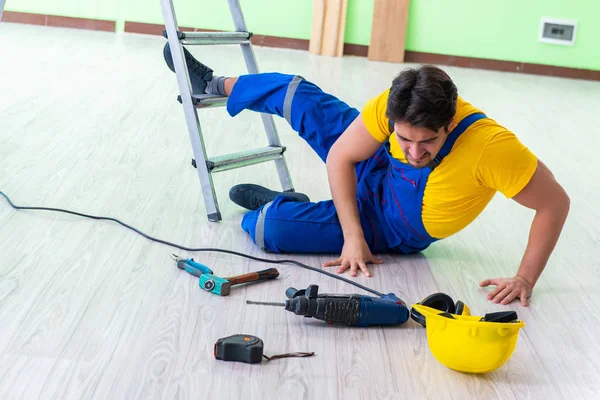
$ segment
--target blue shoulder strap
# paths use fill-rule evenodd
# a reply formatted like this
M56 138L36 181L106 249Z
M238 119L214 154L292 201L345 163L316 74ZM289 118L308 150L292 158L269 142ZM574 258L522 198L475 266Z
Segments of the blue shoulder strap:
M470 115L466 117L450 132L446 141L434 159L428 166L433 169L439 165L445 156L446 157L448 155L459 136L470 126L475 122L481 119L487 118L486 114L479 113L475 113Z

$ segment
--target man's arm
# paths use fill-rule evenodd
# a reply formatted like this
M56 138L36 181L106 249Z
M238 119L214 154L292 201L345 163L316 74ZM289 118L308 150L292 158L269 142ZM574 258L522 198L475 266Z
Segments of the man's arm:
M523 305L527 305L527 301L551 254L554 249L563 227L570 207L570 199L562 187L555 179L552 173L542 162L538 160L538 166L530 181L513 199L520 204L536 211L530 230L528 244L516 276L512 278L489 279L481 282L480 286L498 285L487 297L492 300L506 305L519 296Z
M356 276L358 267L367 276L371 276L366 266L368 262L379 263L383 261L372 255L365 240L360 221L357 204L357 180L355 170L356 163L368 159L382 146L368 131L360 114L338 139L331 148L326 161L329 183L336 211L342 227L344 238L344 246L341 257L334 261L327 262L323 266L330 266L339 265L338 272L342 272L350 268L352 276Z

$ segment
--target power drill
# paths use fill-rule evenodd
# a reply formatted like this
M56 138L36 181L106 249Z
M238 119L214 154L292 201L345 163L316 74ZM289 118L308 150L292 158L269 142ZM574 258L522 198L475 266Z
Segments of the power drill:
M405 303L392 293L384 295L380 298L356 294L318 294L318 285L309 285L307 289L297 290L291 287L286 290L287 300L283 303L278 303L247 301L248 304L254 304L276 306L281 306L297 315L319 319L331 324L335 323L361 327L376 325L399 325L405 323L409 317L409 311Z

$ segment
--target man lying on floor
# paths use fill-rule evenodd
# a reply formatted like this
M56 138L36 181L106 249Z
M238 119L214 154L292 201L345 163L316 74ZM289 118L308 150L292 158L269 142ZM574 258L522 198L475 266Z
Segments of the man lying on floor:
M227 109L232 118L245 109L284 117L326 164L332 200L313 203L303 193L284 193L249 184L235 185L230 192L231 201L250 210L243 218L242 227L263 250L280 253L334 253L342 255L324 266L339 266L338 274L350 269L352 277L360 270L369 277L368 263L383 263L373 253L410 253L422 251L434 242L454 234L466 227L482 212L497 192L536 212L530 231L529 241L519 269L514 277L483 280L479 286L496 285L487 298L506 305L517 298L525 305L556 244L567 216L570 204L569 197L546 166L510 132L457 95L457 89L450 77L438 67L426 66L402 71L392 82L390 88L368 102L360 112L299 76L276 73L251 74L233 78L218 76L184 49L194 93L220 94L228 96ZM168 42L163 51L169 69L174 70Z

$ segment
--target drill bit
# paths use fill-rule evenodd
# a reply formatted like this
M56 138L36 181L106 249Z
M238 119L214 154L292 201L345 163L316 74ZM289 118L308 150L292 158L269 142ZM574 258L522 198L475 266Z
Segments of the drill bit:
M285 307L286 305L285 303L275 302L263 302L247 300L246 303L248 304L259 305L276 306Z

